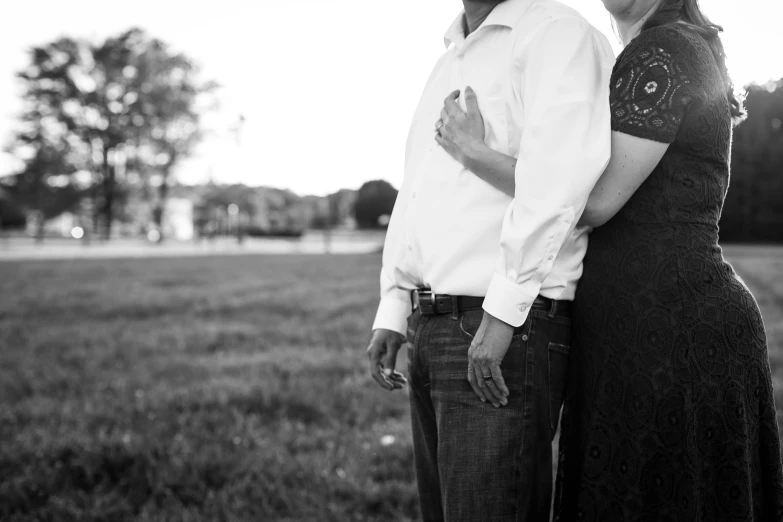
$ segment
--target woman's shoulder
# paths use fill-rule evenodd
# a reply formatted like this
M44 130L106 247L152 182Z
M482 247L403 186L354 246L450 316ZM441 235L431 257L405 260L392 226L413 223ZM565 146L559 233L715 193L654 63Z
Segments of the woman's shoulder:
M687 25L680 23L671 23L654 27L641 32L626 48L618 60L618 66L623 67L633 66L657 56L667 61L675 63L682 69L694 72L714 67L714 59L708 42Z
M711 86L718 85L717 67L707 42L688 28L679 24L670 24L645 30L630 43L619 58L611 81L612 129L621 132L670 144L675 140L686 111L697 100L706 98L711 91L719 92Z

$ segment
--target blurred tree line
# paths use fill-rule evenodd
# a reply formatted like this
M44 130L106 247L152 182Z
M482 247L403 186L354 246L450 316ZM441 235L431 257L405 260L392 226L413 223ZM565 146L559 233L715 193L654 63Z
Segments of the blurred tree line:
M87 240L90 236L110 238L115 222L145 221L135 214L144 213L162 236L165 204L172 196L193 201L193 220L197 235L210 236L229 230L257 235L297 235L307 228L331 229L338 226L381 227L385 221L381 216L391 213L397 191L385 181L370 181L358 191L345 189L325 197L299 196L288 191L259 187L209 184L190 188L175 184L171 174L174 165L189 154L202 136L199 116L212 100L215 83L199 81L197 66L184 54L172 52L165 43L136 28L97 43L64 37L30 50L28 65L17 75L22 85L24 106L15 135L5 149L24 163L18 173L0 180L0 228L23 227L33 221L38 239L43 239L45 222L68 212L75 214Z
M374 180L365 183L359 190L343 189L325 196L300 196L288 190L269 187L251 187L243 184L223 185L211 183L204 185L172 185L171 196L197 202L195 209L195 223L199 236L212 236L215 232L214 214L235 205L245 234L252 236L280 236L287 237L301 235L307 229L328 231L335 228L379 229L386 226L397 196L397 190L385 180Z
M196 67L186 55L173 52L162 42L136 28L96 44L66 37L30 50L30 64L17 75L22 83L24 107L17 132L6 150L24 162L22 171L1 181L9 196L0 201L14 200L16 206L35 214L41 236L45 221L67 211L78 213L86 232L111 238L112 227L128 194L129 185L139 185L148 198L157 191L152 219L159 224L162 218L173 166L190 152L200 138L199 109L206 95L213 91L215 83L198 81ZM18 213L7 204L0 207L0 216ZM8 216L7 225L17 220Z
M734 133L730 184L720 224L720 238L726 242L783 242L783 79L766 85L749 87L745 103L749 117L735 129Z
M388 222L398 191L382 180L369 181L357 191L345 189L325 197L299 196L288 191L259 187L206 185L189 190L171 180L173 167L191 152L203 135L199 116L212 105L216 83L199 81L197 68L187 56L171 51L165 43L135 28L97 43L65 37L30 50L30 62L18 75L23 87L24 107L15 136L6 149L24 163L17 174L0 179L0 228L24 226L32 217L41 237L45 221L68 211L76 215L87 236L112 237L112 223L138 220L138 213L147 213L149 221L161 231L165 208L172 191L194 203L194 226L213 234L219 221L258 235L298 234L307 228L329 229L340 226L382 229ZM748 87L746 102L748 117L734 132L731 181L721 222L721 240L728 242L782 242L783 234L783 80L765 85Z

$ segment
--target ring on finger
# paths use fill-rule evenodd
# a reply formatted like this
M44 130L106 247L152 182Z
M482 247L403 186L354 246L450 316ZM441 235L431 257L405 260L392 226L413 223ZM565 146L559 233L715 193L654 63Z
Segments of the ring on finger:
M442 128L444 124L442 120L439 120L436 124L435 130L437 131L435 132L439 132L441 128Z

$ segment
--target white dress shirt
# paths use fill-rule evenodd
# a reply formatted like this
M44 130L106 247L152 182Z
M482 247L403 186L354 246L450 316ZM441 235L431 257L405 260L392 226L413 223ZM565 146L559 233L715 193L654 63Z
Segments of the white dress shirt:
M606 38L571 8L550 0L508 0L497 5L479 29L464 37L462 12L445 35L447 50L435 66L416 111L407 139L404 178L387 231L381 275L381 299L373 329L383 328L406 334L406 320L412 311L411 290L426 287L435 293L485 297L484 310L514 327L526 321L531 304L538 295L560 300L573 300L587 245L588 228L576 227L590 193L608 163L610 152L609 80L615 57ZM474 88L485 123L486 143L495 150L518 158L515 175L516 193L513 199L467 170L435 142L435 126L447 95L458 88L463 93L466 86ZM465 108L463 95L458 102Z

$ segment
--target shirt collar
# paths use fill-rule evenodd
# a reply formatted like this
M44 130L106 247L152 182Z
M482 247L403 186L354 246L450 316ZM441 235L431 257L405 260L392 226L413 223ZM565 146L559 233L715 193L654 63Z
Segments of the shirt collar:
M534 0L505 0L496 6L481 25L475 32L487 27L495 25L513 28L532 2ZM444 44L447 48L453 43L459 45L466 40L464 32L463 22L465 15L464 9L457 17L448 29L444 36Z

